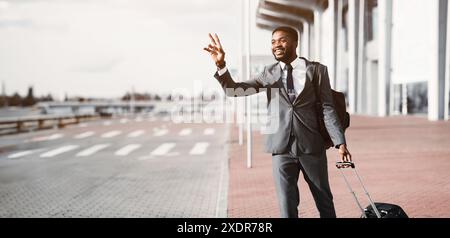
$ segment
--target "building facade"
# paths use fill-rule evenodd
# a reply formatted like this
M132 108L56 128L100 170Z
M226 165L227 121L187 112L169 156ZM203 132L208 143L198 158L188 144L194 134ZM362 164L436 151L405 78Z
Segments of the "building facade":
M448 0L260 0L257 10L256 26L264 29L271 30L280 25L287 25L295 28L299 32L300 38L299 54L312 60L319 61L328 66L331 86L338 91L344 92L347 98L348 108L351 113L379 116L402 114L426 115L429 120L447 120L449 116L450 48L450 37L446 37L450 26L449 7Z

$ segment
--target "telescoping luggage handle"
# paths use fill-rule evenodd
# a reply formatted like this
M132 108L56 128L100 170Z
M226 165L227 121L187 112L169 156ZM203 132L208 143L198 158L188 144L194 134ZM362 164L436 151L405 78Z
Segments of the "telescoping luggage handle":
M368 218L367 217L363 208L359 202L357 198L355 193L351 187L345 175L342 170L343 169L347 168L351 168L354 172L360 183L375 213L378 218L381 218L380 212L379 212L364 185L359 175L356 170L355 165L353 162L336 162L336 166L342 175L346 183L346 184L354 198L361 211L364 218Z

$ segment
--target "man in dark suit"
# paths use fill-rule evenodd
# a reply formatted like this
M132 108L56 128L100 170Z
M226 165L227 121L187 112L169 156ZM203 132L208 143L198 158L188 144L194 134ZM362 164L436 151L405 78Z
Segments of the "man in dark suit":
M326 151L323 139L319 131L318 116L316 109L316 96L320 96L322 104L325 125L335 147L339 149L339 156L342 161L351 161L351 155L347 148L344 134L335 110L326 66L319 64L314 68L314 64L306 59L296 55L296 48L298 44L298 35L295 29L288 27L278 27L272 33L272 52L278 63L266 66L261 74L250 80L243 82L234 82L226 68L225 53L217 35L208 34L212 42L204 50L208 51L217 67L215 76L228 96L246 96L263 91L267 93L270 118L278 120L278 130L266 136L265 150L272 155L273 173L281 215L287 218L298 217L299 193L297 185L300 171L302 171L304 178L308 184L313 196L321 217L336 217L332 194L329 186ZM314 77L319 77L320 95L316 95L312 81Z

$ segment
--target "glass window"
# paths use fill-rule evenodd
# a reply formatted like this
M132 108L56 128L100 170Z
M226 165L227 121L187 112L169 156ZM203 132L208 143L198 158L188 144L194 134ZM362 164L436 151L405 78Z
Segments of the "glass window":
M393 113L394 115L398 115L402 113L402 85L400 84L394 84L393 87Z
M427 89L428 87L428 83L426 82L420 82L416 83L411 83L407 84L407 96L408 114L426 114L428 111L428 93Z
M411 114L428 114L428 82L415 82L417 83L395 84L393 85L394 89L394 93L393 98L394 102L393 115L406 114L404 113ZM406 105L406 113L404 110Z

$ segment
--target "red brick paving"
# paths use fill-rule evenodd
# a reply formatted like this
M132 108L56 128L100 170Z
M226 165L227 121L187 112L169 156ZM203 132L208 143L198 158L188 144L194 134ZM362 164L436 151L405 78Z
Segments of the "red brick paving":
M384 118L357 116L353 115L350 128L346 132L348 146L359 173L374 201L398 204L405 210L410 217L450 217L450 122L430 122L424 118L399 116ZM228 217L247 217L254 218L279 217L275 191L272 174L271 155L263 152L263 136L258 132L253 133L253 168L246 169L246 145L239 146L237 142L238 134L238 128L233 126L230 135L229 168ZM345 185L344 181L334 165L338 153L334 148L327 151L331 189L333 193L336 210L338 217L359 217L360 213ZM299 181L301 202L299 209L299 217L319 217L310 192L301 175ZM363 195L363 191L350 171L346 171L364 207L369 204Z

